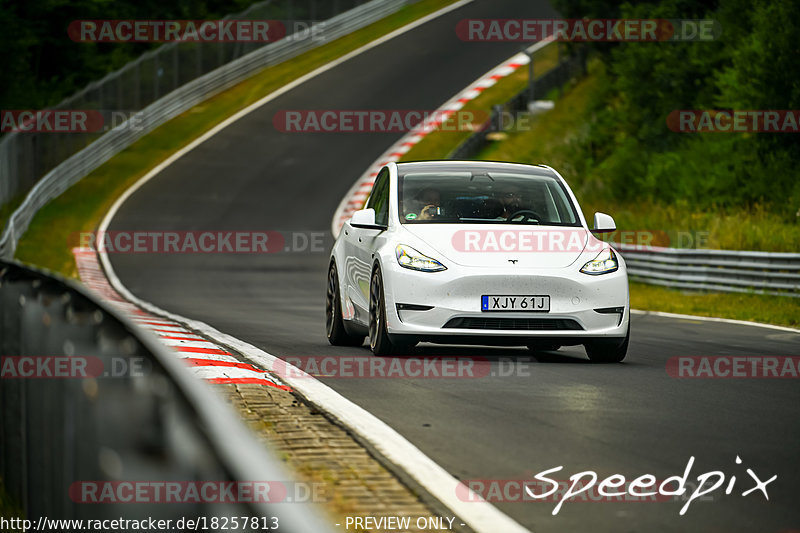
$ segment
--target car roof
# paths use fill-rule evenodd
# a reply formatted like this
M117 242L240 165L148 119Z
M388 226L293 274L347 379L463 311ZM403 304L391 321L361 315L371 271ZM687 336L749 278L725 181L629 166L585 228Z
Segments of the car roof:
M548 167L541 165L532 165L517 163L486 161L462 161L439 160L435 161L420 161L397 163L398 172L402 173L406 173L410 171L467 171L488 172L492 171L497 172L520 172L525 174L552 177L556 176L555 172Z

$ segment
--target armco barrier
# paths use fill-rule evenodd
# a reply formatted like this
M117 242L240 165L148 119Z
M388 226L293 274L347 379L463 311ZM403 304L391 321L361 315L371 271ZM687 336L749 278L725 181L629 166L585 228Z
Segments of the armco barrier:
M729 292L756 293L795 297L800 297L800 253L783 253L697 249L683 249L613 244L624 255L630 277L646 283L661 285L674 288Z
M614 244L624 255L630 276L637 281L675 288L712 291L754 293L796 297L800 297L800 253L776 253L747 251L678 249ZM576 47L572 56L559 61L558 65L535 80L534 89L526 88L502 105L496 106L483 129L472 134L451 153L449 158L458 160L474 158L489 142L487 135L501 130L499 117L503 114L525 112L533 90L540 95L562 86L575 76L585 71L585 49Z
M209 385L193 376L167 348L79 286L17 263L0 260L0 408L0 472L5 494L4 509L18 508L25 518L76 519L169 519L205 517L279 517L280 530L298 533L330 531L309 503L227 501L210 504L192 503L190 499L179 503L86 503L69 490L77 482L135 481L156 482L186 481L284 483L292 480L279 460L268 454L232 409L219 399ZM45 377L17 376L9 362L16 358L34 358L43 356L58 357L71 362L93 360L104 372L88 372L97 377Z
M503 127L502 117L527 112L530 99L534 93L543 96L555 89L561 88L574 77L586 72L586 64L585 48L577 47L572 55L567 57L559 57L558 64L535 79L532 85L524 89L503 104L494 106L489 119L485 123L483 128L473 133L451 152L448 158L455 160L466 160L474 158L489 142L488 134L502 131ZM550 46L559 46L558 42L552 42Z
M138 113L136 127L130 127L127 121L108 132L46 173L33 187L17 210L11 215L0 238L0 258L12 258L18 241L28 227L35 213L48 202L118 153L152 130L210 97L240 82L264 68L287 60L322 44L314 39L295 39L285 38L274 43L268 44L229 62L214 70L178 87L168 94L153 102ZM324 21L324 36L327 43L383 18L415 0L372 0ZM17 154L4 149L0 164L0 187L12 179L6 173L11 171L10 162L17 160ZM0 145L10 142L10 138L0 141ZM18 138L25 133L11 133Z

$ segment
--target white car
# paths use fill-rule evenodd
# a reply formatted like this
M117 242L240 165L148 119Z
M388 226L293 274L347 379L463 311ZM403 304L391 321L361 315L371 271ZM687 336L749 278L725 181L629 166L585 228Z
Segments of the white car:
M332 250L328 276L326 315L327 337L333 345L361 345L368 334L372 351L379 356L408 351L420 341L449 344L524 345L533 350L557 350L560 346L583 344L591 361L619 362L625 357L630 337L628 280L624 260L611 246L591 234L616 230L613 218L600 212L594 215L594 229L589 229L574 195L563 178L551 167L476 161L434 161L388 164L379 172L365 207L344 224Z

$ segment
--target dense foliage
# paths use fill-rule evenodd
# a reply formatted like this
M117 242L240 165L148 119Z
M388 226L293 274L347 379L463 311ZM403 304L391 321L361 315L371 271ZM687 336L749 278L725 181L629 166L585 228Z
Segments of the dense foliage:
M81 43L70 40L67 31L69 23L74 20L141 19L212 19L244 10L254 0L180 0L172 3L160 0L0 0L0 50L2 54L3 69L0 87L0 109L35 109L53 105L109 72L121 67L150 48L158 45L118 43Z
M715 19L723 30L718 40L706 42L599 43L594 46L605 66L603 89L595 94L584 132L574 144L585 189L594 189L622 201L645 200L658 203L674 203L701 209L766 205L791 221L800 207L800 133L676 133L667 127L667 116L674 110L799 110L800 106L800 3L795 0L756 1L746 0L721 0L717 1L669 0L651 3L624 3L613 0L555 1L563 17Z

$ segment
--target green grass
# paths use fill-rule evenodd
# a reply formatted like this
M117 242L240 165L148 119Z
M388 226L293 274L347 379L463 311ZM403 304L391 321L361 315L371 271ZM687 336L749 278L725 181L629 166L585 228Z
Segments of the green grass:
M530 128L526 131L508 131L504 140L491 143L478 154L477 159L537 163L545 163L555 168L565 176L574 173L569 146L573 139L581 135L585 122L585 113L593 93L597 89L598 81L596 76L591 75L582 79L568 88L562 98L557 100L553 110L531 117Z
M696 239L678 239L678 232L688 236L702 234L705 241L704 248L785 252L796 252L800 241L800 219L794 223L786 223L782 217L759 205L748 208L722 208L699 212L680 204L662 204L646 201L627 203L610 200L602 180L584 180L576 168L575 155L572 145L585 136L587 117L591 116L592 98L599 90L604 73L597 62L590 65L590 74L570 87L562 98L557 101L555 109L532 119L530 131L508 131L505 140L491 143L477 155L477 159L531 163L544 163L555 168L572 184L587 219L591 221L594 211L611 213L620 229L642 231L665 232L672 237L671 241L663 244L674 247L696 247Z
M466 103L462 109L465 112L479 112L475 115L487 117L493 105L504 103L524 89L528 83L528 65L518 69L510 75L501 79L494 85L473 100ZM471 135L471 131L453 131L439 130L427 135L401 158L402 161L408 161L446 158L457 146ZM535 75L539 76L556 65L558 56L557 44L547 46L536 53L534 57Z
M800 328L800 298L783 297L741 293L708 293L681 291L653 285L631 282L630 287L631 307L637 309L713 317L720 317Z
M611 201L597 200L607 196L602 189L603 183L593 182L575 192L589 221L596 210L613 214L619 229L654 232L656 236L667 234L669 241L653 243L676 247L697 246L696 238L702 235L707 241L699 247L776 251L797 251L797 244L800 240L800 226L787 224L760 205L748 210L737 209L702 212L693 212L680 205L661 205L645 202L623 204ZM578 181L570 144L585 134L585 120L601 80L595 64L588 76L573 84L557 102L554 110L533 118L531 131L509 132L505 140L492 143L479 154L479 159L549 164L561 172L569 182ZM639 309L728 318L800 327L800 299L785 297L750 294L689 292L638 283L631 283L631 306Z
M450 4L455 0L421 0L376 23L275 66L267 68L251 78L191 109L153 131L97 169L39 211L18 245L16 256L21 261L44 267L69 277L78 277L71 249L74 234L95 230L117 197L155 166L226 118L293 80L359 47L419 18Z
M590 220L595 211L607 212L613 216L619 228L649 232L664 241L660 245L681 248L703 248L737 250L755 250L773 252L797 252L800 241L800 224L788 224L778 215L769 211L759 204L749 209L720 209L715 211L689 212L680 206L672 205L660 205L645 201L635 204L611 202L594 202L584 193L581 200L585 216Z
M8 201L4 205L0 206L0 235L5 228L5 227L11 215L19 206L25 198L25 194L19 194Z
M763 207L702 212L692 212L679 205L658 205L645 202L626 204L606 200L602 182L593 182L575 190L589 221L596 210L613 214L620 230L653 231L656 238L655 244L677 247L696 246L698 235L707 240L702 247L725 249L743 249L777 251L795 251L800 238L800 225L787 224ZM571 145L586 134L586 119L603 79L594 62L588 76L568 86L553 110L531 118L531 131L508 131L504 139L491 143L478 155L477 159L547 164L559 170L571 183L580 182ZM712 316L800 327L800 299L752 294L690 292L631 282L631 306L638 309L706 316ZM468 134L457 135L447 132L435 132L430 134L402 159L408 160L445 158ZM492 104L504 101L527 84L527 69L521 70L484 92L469 108L490 109ZM551 93L547 98L557 98L557 93Z
M15 498L10 497L6 491L2 478L0 478L0 517L8 520L16 518L18 519L25 518L24 512ZM15 529L8 528L3 531L22 531L22 528L13 528Z

